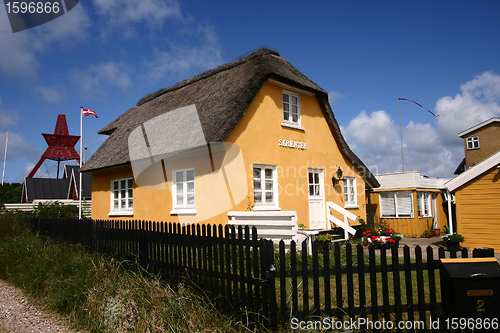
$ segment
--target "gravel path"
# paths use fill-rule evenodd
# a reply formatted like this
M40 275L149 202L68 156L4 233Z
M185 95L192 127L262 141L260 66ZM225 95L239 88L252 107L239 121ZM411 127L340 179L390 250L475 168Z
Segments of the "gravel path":
M64 326L61 320L56 319L57 316L40 311L35 306L31 304L23 294L23 292L4 281L0 280L0 333L16 332L25 333L44 333L61 332L74 333L75 331L71 330Z

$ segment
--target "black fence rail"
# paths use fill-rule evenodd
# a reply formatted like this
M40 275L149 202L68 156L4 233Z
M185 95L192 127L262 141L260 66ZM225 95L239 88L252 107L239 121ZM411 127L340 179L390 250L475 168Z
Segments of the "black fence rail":
M243 320L251 324L257 322L276 329L279 323L289 323L293 320L319 320L323 318L333 318L337 321L353 320L367 322L385 321L394 323L394 331L400 322L413 322L419 325L406 326L405 330L429 328L430 319L436 320L440 313L439 261L430 246L423 252L418 245L413 252L405 245L402 257L398 256L398 247L377 249L360 245L313 242L312 253L308 253L306 242L285 247L283 240L278 246L269 240L258 239L256 229L215 225L182 225L175 223L140 221L44 219L31 219L30 224L41 235L87 246L92 252L105 253L125 259L137 260L151 271L160 274L167 281L176 283L188 280L217 299L222 307L226 306L241 312ZM444 249L440 248L437 257L445 257ZM458 253L463 257L468 257L465 249ZM450 257L456 257L457 252L451 252Z

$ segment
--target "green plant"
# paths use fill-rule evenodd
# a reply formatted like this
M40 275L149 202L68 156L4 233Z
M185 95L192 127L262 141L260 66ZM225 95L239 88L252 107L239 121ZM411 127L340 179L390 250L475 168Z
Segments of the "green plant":
M254 204L252 202L250 196L247 196L247 199L248 201L246 210L249 211L253 211Z
M319 242L327 241L331 241L333 238L331 234L325 233L327 234L321 234L316 236L315 239Z
M403 238L398 234L393 233L390 237L392 240L396 241L396 242L401 240Z
M464 242L465 239L464 238L461 234L456 234L455 232L455 234L443 236L443 240L446 242Z
M298 227L304 229L307 227L305 225L301 223L302 224L298 224Z
M431 233L431 231L429 230L425 230L422 234L422 236L430 235Z

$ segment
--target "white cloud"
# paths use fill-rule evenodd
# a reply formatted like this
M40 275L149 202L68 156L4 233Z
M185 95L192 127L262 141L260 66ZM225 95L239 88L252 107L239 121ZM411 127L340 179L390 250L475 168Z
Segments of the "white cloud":
M85 10L83 5L79 5L69 12L51 21L37 27L16 33L12 33L6 12L0 11L0 49L0 69L14 77L29 78L33 78L37 76L37 71L40 65L38 59L44 52L54 49L54 46L65 48L76 45L77 42L86 37L87 30L91 23Z
M111 32L119 30L127 37L133 36L137 33L131 23L145 23L154 28L160 29L165 21L170 18L182 19L179 1L173 0L164 1L158 0L94 0L94 4L96 8L96 12L100 15L105 17L106 24L106 28L101 30L104 37Z
M453 177L453 172L464 157L463 140L458 137L458 133L485 120L495 116L500 116L500 76L493 72L486 72L460 86L461 92L454 97L446 96L439 99L436 104L435 113L439 115L437 129L428 123L424 124L411 121L404 127L403 132L405 171L418 171L429 176L438 177ZM402 172L402 162L400 146L399 128L385 111L375 111L369 115L363 110L358 116L351 120L347 127L342 128L342 132L351 148L372 172L376 174L381 173Z
M110 62L100 64L98 65L90 65L85 69L74 69L72 72L72 81L79 85L83 93L92 94L98 94L102 95L104 93L105 87L112 86L124 89L128 88L132 85L132 81L129 76L125 65L120 63Z
M8 137L7 156L7 161L10 160L15 159L26 156L30 157L31 159L39 157L40 154L34 146L26 142L25 139L24 134L15 132L9 131ZM7 132L3 130L0 134L0 149L1 153L0 159L3 163Z
M398 128L394 124L394 122L386 112L382 110L373 112L369 117L364 110L355 118L353 118L346 128L342 131L347 141L352 142L361 150L365 149L371 153L384 154L390 154L397 150L399 145Z
M47 103L55 104L60 102L62 99L62 95L57 90L46 87L40 86L35 89L42 95L43 100Z
M493 72L485 72L472 80L464 84L460 88L461 92L454 97L446 96L439 99L436 103L435 112L441 116L438 119L439 131L443 141L449 144L453 144L457 145L461 144L460 140L457 141L458 133L481 122L493 117L500 115L500 76Z
M4 130L17 123L19 117L17 111L11 111L3 110L0 108L0 130ZM1 99L0 101L0 105L1 107Z
M171 43L169 51L161 51L157 49L154 50L155 59L146 64L147 79L159 79L169 74L186 72L194 69L203 70L213 68L221 64L223 61L221 54L221 47L219 43L217 35L212 26L205 26L199 25L195 32L187 32L192 43L201 46L191 46L191 45Z

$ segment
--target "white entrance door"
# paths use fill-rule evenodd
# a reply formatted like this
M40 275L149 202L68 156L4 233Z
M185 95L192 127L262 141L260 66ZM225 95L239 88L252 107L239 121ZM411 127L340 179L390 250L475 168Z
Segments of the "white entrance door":
M324 181L323 170L317 169L308 169L308 186L309 214L309 227L311 230L326 229L326 220L325 216L326 214L325 206L324 189Z

